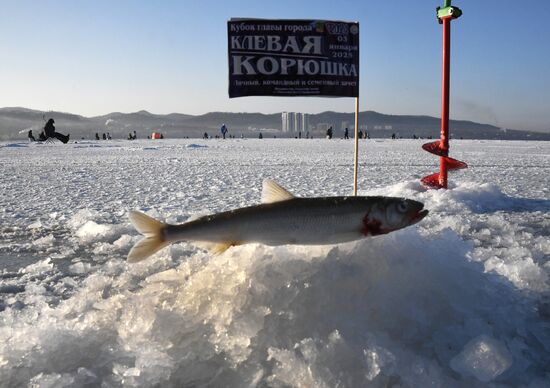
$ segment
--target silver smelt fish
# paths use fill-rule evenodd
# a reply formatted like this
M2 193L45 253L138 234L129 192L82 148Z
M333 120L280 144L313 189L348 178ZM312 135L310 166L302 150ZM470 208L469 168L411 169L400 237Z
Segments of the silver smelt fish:
M137 262L145 259L171 243L185 241L213 243L212 252L221 253L233 246L251 243L260 243L273 246L290 244L305 245L315 245L336 244L356 240L364 237L385 234L417 223L428 214L422 203L408 199L378 196L362 197L358 196L340 197L298 198L272 180L265 180L263 184L262 197L262 204L233 210L206 216L178 225L166 224L137 211L131 211L128 216L138 232L145 236L131 250L128 256L128 262Z

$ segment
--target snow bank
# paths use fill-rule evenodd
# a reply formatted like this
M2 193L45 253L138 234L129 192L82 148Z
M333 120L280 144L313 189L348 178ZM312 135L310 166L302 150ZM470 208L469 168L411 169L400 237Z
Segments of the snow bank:
M362 193L402 196L423 201L431 213L418 225L384 236L336 246L309 247L245 245L214 257L188 243L175 244L143 262L131 266L124 261L128 250L139 238L127 219L127 210L137 209L170 222L182 222L196 215L257 203L262 178L273 177L298 195L343 195L349 182L351 142L305 141L264 141L218 142L206 152L188 152L185 141L157 143L160 152L140 152L148 142L120 142L123 152L114 154L105 149L15 148L0 156L7 172L21 178L3 183L0 256L5 264L0 275L0 381L7 386L314 386L318 387L397 386L548 386L550 357L549 290L550 224L548 190L533 171L523 171L512 180L509 175L494 174L494 182L488 183L491 172L476 171L476 157L483 158L487 169L512 169L519 159L527 166L550 162L550 147L544 143L497 143L490 149L476 142L461 142L453 150L462 149L472 169L453 176L450 191L425 190L412 175L421 176L431 168L416 142L367 142L373 165L361 167L371 173ZM54 158L59 169L39 175L29 173ZM403 167L390 169L399 153Z
M187 254L173 256L165 250L154 259L131 267L120 261L110 262L102 270L91 274L72 297L51 309L46 308L37 319L31 309L12 316L12 326L3 327L1 333L9 340L0 345L0 352L4 366L0 368L0 377L14 386L33 379L38 382L78 379L84 367L91 382L136 385L188 385L200 380L215 385L236 385L264 381L271 385L312 386L385 386L396 379L406 386L449 386L472 377L482 382L492 381L505 374L503 381L515 385L529 381L527 370L542 372L549 356L533 350L544 346L537 338L544 338L544 328L530 325L538 318L533 306L521 293L484 272L480 265L466 259L473 246L450 231L424 238L413 228L393 234L337 247L269 247L252 245L235 248L220 256L212 257L186 246ZM13 375L10 366L20 365L21 359L27 360L23 369ZM90 270L74 264L70 269L81 274Z

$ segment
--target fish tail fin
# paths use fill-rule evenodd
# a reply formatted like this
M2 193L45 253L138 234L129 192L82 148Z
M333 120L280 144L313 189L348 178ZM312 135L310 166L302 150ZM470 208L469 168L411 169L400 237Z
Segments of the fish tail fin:
M143 234L144 238L137 242L130 251L127 258L128 262L140 262L166 246L169 242L165 241L163 230L167 225L138 211L130 211L129 217L133 225L139 233Z

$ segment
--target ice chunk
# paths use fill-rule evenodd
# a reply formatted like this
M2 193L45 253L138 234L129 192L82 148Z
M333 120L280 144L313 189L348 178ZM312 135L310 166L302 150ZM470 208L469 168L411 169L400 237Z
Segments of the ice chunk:
M33 241L33 244L40 247L45 247L53 245L54 241L55 243L55 238L52 234L45 236Z
M39 220L36 221L32 223L27 226L27 229L37 229L42 228L43 225L41 221Z
M92 218L98 217L98 212L88 209L81 209L74 214L67 222L67 226L75 230L79 228Z
M323 381L316 378L308 361L298 358L294 352L287 350L272 348L268 348L268 360L275 362L274 375L267 379L271 382L275 382L290 385L317 387L328 387Z
M130 235L124 234L113 243L114 246L119 249L124 249L132 246L132 238Z
M29 383L29 387L51 388L58 387L69 387L73 385L75 381L74 377L73 377L68 374L62 374L56 373L48 374L40 373L32 378Z
M29 274L34 274L39 275L52 270L54 266L51 261L50 259L46 259L27 266L23 269L21 271L22 273Z
M89 241L93 240L98 237L105 237L111 233L111 227L108 225L104 225L98 224L93 221L88 221L77 230L76 235L80 238L85 241Z
M392 353L385 349L378 346L374 346L363 350L366 363L366 370L365 377L370 381L374 380L380 373L385 366L395 363L395 357Z
M513 359L511 354L505 344L487 335L482 335L473 339L467 343L461 352L450 361L450 365L452 369L464 376L473 376L477 379L483 382L490 382L503 373L512 365Z
M89 263L78 262L69 266L69 271L75 274L85 274L91 271L92 265Z

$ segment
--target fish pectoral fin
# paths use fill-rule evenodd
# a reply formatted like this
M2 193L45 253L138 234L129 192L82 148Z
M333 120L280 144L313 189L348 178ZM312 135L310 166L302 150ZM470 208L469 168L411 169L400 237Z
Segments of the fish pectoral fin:
M276 202L283 201L295 198L295 196L284 188L274 181L266 178L263 182L261 202L265 204L268 203L272 203Z
M221 242L223 243L218 243L213 245L209 250L212 254L217 255L221 254L228 250L229 248L233 246L240 245L240 244L233 242Z
M200 242L196 241L192 243L192 244L199 248L209 252L210 254L214 255L218 255L223 253L233 246L239 245L241 244L233 241L229 242L222 242L218 243L210 242Z

